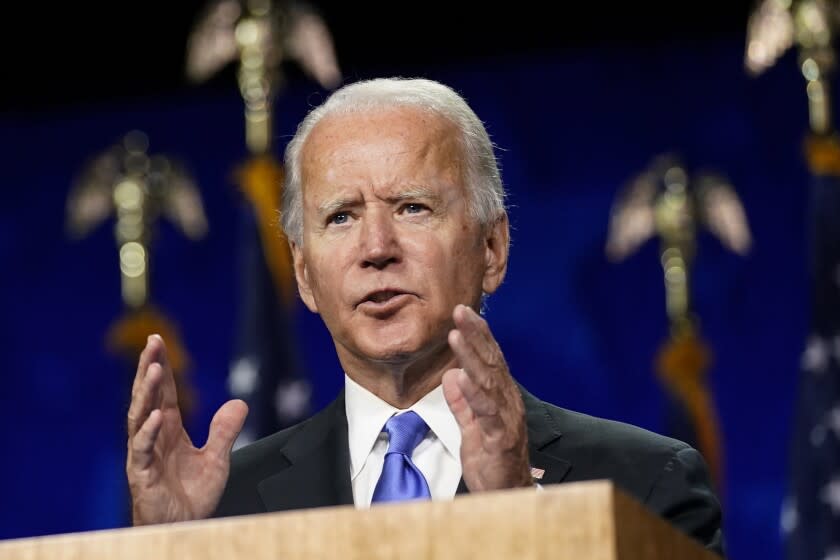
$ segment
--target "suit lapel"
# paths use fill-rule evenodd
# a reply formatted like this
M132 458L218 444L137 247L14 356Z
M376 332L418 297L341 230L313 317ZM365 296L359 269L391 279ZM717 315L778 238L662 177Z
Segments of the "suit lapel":
M468 489L464 480L462 476L461 478L459 484L456 490L456 495L468 494L469 493L469 489Z
M544 471L542 477L536 480L540 485L560 483L567 475L572 466L569 460L561 457L555 453L556 445L554 445L562 436L560 428L544 403L532 395L520 386L526 413L526 420L528 427L529 452L530 466Z
M555 446L551 445L561 438L562 434L556 422L547 409L544 403L529 393L520 385L520 389L525 407L525 411L528 434L529 457L530 467L543 470L542 477L535 481L542 485L559 483L566 477L572 466L570 461L556 455L553 451ZM456 495L470 493L462 477L457 488Z
M267 511L276 511L337 505L348 505L353 503L352 489L350 481L349 451L343 391L338 398L320 413L308 421L283 447L282 453L288 464L258 483L258 491Z
M287 463L276 472L258 483L258 491L268 512L315 507L354 504L350 476L348 434L343 390L338 398L320 413L313 417L286 443L281 452ZM543 485L558 483L565 479L572 467L571 462L555 453L555 444L563 435L544 403L520 387L525 408L529 445L529 458L531 467L544 470L544 475L536 481ZM465 494L469 492L462 477L455 494Z

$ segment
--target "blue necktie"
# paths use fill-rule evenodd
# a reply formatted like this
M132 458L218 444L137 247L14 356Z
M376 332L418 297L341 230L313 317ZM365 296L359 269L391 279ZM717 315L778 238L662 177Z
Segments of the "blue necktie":
M427 425L419 415L412 411L390 417L383 429L389 436L389 446L385 456L381 475L374 490L372 502L382 502L418 499L431 497L429 487L423 475L411 460L411 455L418 444L422 441L429 429Z

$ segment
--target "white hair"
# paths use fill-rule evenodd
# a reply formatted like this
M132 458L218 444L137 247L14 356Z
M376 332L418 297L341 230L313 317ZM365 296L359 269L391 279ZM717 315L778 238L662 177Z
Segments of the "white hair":
M420 108L434 113L453 123L460 131L466 166L466 181L470 194L469 209L472 217L485 226L497 221L505 212L505 193L491 140L482 122L461 96L451 88L435 81L424 79L385 78L357 82L337 90L322 104L311 111L298 127L295 135L288 145L285 154L286 171L281 214L282 227L287 237L299 246L303 241L303 209L301 175L301 152L313 128L325 117L331 114L350 114L406 106Z

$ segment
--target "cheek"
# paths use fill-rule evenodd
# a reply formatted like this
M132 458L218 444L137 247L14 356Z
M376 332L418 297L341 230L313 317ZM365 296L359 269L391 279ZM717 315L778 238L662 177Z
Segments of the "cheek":
M473 292L481 287L483 254L471 240L460 239L453 242L420 243L412 247L411 253L415 256L414 260L418 263L422 283L437 294L437 299L449 305L468 300L473 296Z
M342 283L346 276L342 267L342 262L338 255L331 253L314 255L308 268L309 274L309 284L313 293L318 300L319 308L323 306L332 307L342 292Z

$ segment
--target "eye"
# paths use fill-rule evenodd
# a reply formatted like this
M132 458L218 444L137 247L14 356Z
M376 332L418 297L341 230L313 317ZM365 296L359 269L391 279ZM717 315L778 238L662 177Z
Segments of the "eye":
M428 209L428 207L422 204L418 203L406 203L402 208L403 212L409 214L417 214L422 212Z
M349 213L345 212L338 212L329 217L328 224L341 225L347 223L349 219Z

